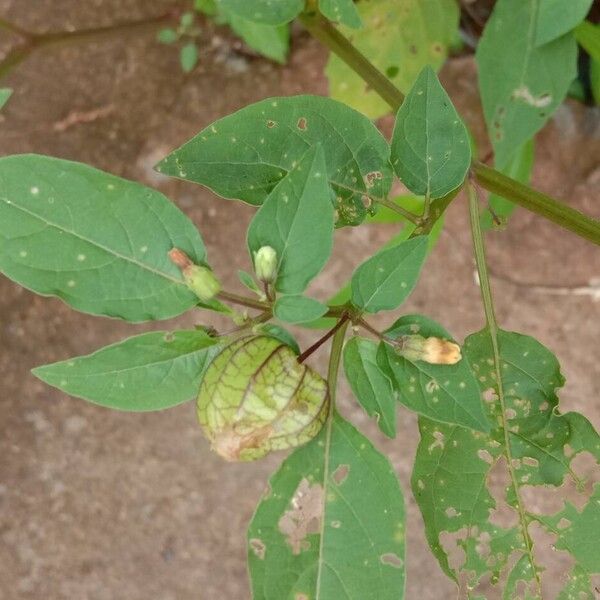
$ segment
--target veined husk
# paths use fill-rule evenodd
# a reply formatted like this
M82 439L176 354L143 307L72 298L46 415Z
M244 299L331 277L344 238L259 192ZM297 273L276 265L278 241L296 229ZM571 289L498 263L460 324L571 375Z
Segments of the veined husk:
M329 401L327 382L317 373L308 367L297 362L297 356L290 347L273 338L266 336L247 336L239 339L226 346L215 358L207 370L202 382L197 403L198 418L204 432L211 442L213 450L228 461L246 461L258 459L270 452L298 446L312 439L320 430L326 418Z

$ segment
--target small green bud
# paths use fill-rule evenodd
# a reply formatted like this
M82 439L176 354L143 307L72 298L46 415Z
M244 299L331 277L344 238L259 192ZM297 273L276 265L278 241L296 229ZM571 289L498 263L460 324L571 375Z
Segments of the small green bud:
M219 281L210 269L206 266L194 264L188 256L181 250L174 248L169 252L169 256L172 262L180 268L186 284L191 291L195 293L202 302L207 302L213 299L221 290L221 285Z
M426 338L420 335L406 335L398 340L397 353L411 361L419 360L432 364L439 364L450 365L455 364L461 360L461 352L460 348L456 343L436 337L430 337Z
M255 272L258 280L267 283L271 283L276 279L277 273L277 253L271 246L264 246L254 253L254 260Z

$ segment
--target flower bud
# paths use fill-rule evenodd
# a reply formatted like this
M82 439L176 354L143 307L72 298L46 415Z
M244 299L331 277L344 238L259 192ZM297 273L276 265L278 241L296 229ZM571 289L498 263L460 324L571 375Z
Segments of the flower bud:
M221 285L219 281L210 269L206 266L194 264L188 256L182 251L174 247L169 253L169 257L173 263L180 268L186 284L191 291L195 293L202 302L207 302L211 300L218 294L221 289Z
M274 338L262 335L243 337L227 345L215 358L205 373L199 392L197 404L198 419L205 434L211 442L213 450L228 461L245 461L258 459L272 451L298 446L312 439L320 430L326 418L329 398L327 383L321 376L306 366L298 363L296 355L291 348Z
M276 279L277 273L277 253L271 246L264 246L254 253L254 260L255 272L258 280L267 283L271 283Z
M432 364L441 364L448 365L455 364L461 360L461 352L460 348L456 343L436 337L430 337L426 338L419 335L408 335L401 338L397 347L397 352L402 356L412 361L419 360Z

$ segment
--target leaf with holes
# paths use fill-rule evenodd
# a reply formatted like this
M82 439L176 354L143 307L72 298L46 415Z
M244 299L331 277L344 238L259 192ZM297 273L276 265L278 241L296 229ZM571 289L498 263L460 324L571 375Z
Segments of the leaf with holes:
M292 171L307 151L320 143L324 152L328 180L336 195L337 226L362 223L367 213L367 196L374 199L386 196L391 186L392 172L389 162L389 147L382 135L367 118L346 106L326 98L311 95L268 99L248 106L233 114L218 120L168 156L156 167L159 172L203 184L225 198L238 199L254 205L260 205L284 176Z
M87 313L121 318L133 322L173 317L196 305L199 300L186 286L178 269L170 261L166 253L174 247L181 248L196 264L206 261L206 251L200 235L189 219L161 194L144 186L103 172L83 164L38 155L20 155L0 158L0 271L23 286L40 294L58 296L74 308Z
M408 92L422 68L427 64L438 70L446 59L449 48L458 38L459 9L455 0L405 0L400 4L395 0L363 0L356 5L364 27L358 30L341 27L342 31L358 49L404 93ZM371 118L377 118L389 112L391 107L383 100L347 65L332 53L325 71L329 80L331 97L341 101L359 110Z
M573 29L584 20L594 0L569 0L568 5L562 0L538 0L537 17L535 27L535 45L540 46L558 38Z
M328 19L354 29L362 27L362 20L356 6L352 0L319 0L319 8L323 15Z
M268 246L277 252L277 276L275 282L276 289L286 294L301 294L309 283L321 270L326 263L331 253L333 243L334 211L326 178L326 168L322 147L318 145L309 149L303 157L284 179L276 186L254 217L248 229L248 246L252 257L261 248Z
M489 435L420 418L421 440L418 447L412 479L413 492L424 518L427 539L443 570L456 581L461 581L476 594L489 588L479 589L483 576L490 575L492 584L497 584L501 576L506 576L505 598L516 597L515 587L524 585L526 598L541 598L539 580L543 571L533 558L531 522L536 521L544 525L548 533L558 537L553 546L569 551L576 562L572 575L585 573L588 583L584 598L593 598L589 583L590 574L600 572L600 559L587 542L600 535L600 510L593 496L580 514L567 504L559 516L544 517L543 508L565 479L572 479L583 490L581 477L576 473L573 459L582 452L589 452L600 462L600 438L588 421L578 413L559 413L556 391L564 382L557 360L549 350L531 337L500 330L496 339L486 329L467 338L464 347L465 354L477 377L490 421L494 426ZM571 522L567 528L561 529L557 525L563 516ZM460 561L450 560L458 548L461 552ZM580 586L571 579L566 591ZM544 572L555 578L554 569Z
M351 286L351 298L353 305L366 312L374 313L384 310L389 310L397 307L410 295L416 283L427 254L428 242L427 236L417 236L376 254L360 265L352 275Z
M455 364L433 364L420 360L410 360L400 355L390 344L381 342L377 355L378 364L390 377L398 394L398 401L411 410L440 422L456 424L480 431L489 431L490 425L485 414L476 379L464 357ZM453 341L448 332L438 324L422 316L410 315L399 318L384 334L390 338L398 339L406 335L420 335L427 338L431 336L447 340Z
M158 332L145 333L106 347L91 354L35 368L32 373L43 381L69 394L109 408L127 411L154 411L171 407L191 399L197 394L204 371L216 353L218 341L199 330L194 331Z
M573 35L569 33L539 47L535 46L535 31L538 0L498 0L479 43L476 54L479 71L479 86L489 135L494 148L496 166L502 169L508 164L518 147L540 130L564 99L571 83L577 74L576 68L577 46Z
M12 93L12 89L8 88L0 88L0 109L4 106L10 97Z
M401 600L404 596L405 523L403 498L398 481L388 460L378 452L364 436L337 414L316 438L290 455L271 479L268 491L259 504L248 530L248 554L254 600L280 600L284 598L311 598L361 600L372 597L381 600Z
M233 14L253 22L274 26L284 24L291 21L301 12L304 7L304 0L215 0L218 7L223 9L225 12Z
M533 168L534 158L534 140L530 139L519 147L507 165L507 166L501 171L510 177L522 183L528 183ZM495 194L490 194L488 200L488 207L481 213L481 220L482 228L486 229L490 229L495 225L494 216L500 220L499 226L505 225L509 216L511 215L515 208L515 204L508 200Z
M391 380L388 376L379 366L376 359L377 353L377 344L370 340L358 337L354 337L345 344L343 358L346 378L356 398L368 415L376 418L378 426L384 434L391 438L396 436L396 399Z
M277 298L273 310L276 317L282 321L293 324L304 323L317 319L327 312L328 307L315 299L299 295L285 295Z
M431 67L425 67L415 82L397 114L392 140L391 159L396 173L409 190L416 194L439 198L451 192L463 183L471 161L471 153L468 132L451 101Z

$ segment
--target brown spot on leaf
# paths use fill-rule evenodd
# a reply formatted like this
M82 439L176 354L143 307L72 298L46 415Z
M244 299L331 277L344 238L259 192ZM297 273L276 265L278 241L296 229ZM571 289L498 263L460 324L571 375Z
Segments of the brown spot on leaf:
M305 117L302 117L298 119L297 124L298 129L305 131L307 128L307 121Z
M268 128L272 128L276 126L278 124L275 121L271 120L267 120L267 126Z
M319 533L321 528L321 520L323 516L323 487L319 484L312 484L304 477L300 482L290 502L291 506L282 516L278 523L278 530L286 537L286 541L295 555L309 548L310 544L306 538L309 534Z
M257 538L253 538L249 540L249 545L254 554L260 559L263 560L265 556L266 547L263 541Z
M346 479L348 475L350 468L348 464L343 464L338 466L336 470L333 472L332 477L333 481L338 485L341 485Z

